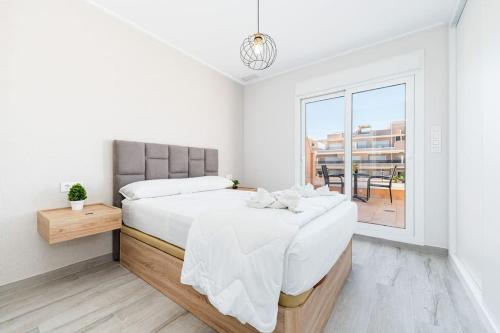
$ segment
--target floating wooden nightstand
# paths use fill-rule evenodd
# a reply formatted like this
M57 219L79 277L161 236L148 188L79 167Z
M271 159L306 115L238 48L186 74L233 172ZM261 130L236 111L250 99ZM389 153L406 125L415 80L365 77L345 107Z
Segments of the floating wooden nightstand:
M122 216L121 209L103 204L98 203L84 206L83 210L78 211L74 211L69 208L63 208L37 211L37 227L39 234L51 244L114 230L121 228L122 220Z
M243 186L239 186L236 190L245 191L256 192L257 190L257 188Z

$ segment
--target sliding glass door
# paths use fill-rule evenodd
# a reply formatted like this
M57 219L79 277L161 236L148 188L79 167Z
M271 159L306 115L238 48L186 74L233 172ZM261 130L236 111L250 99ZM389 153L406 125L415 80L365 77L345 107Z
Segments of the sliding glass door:
M389 233L406 236L414 231L413 218L413 139L414 83L413 77L399 79L352 87L334 93L302 99L301 107L302 131L302 165L303 183L309 183L317 187L327 185L333 190L347 194L358 207L358 233L376 236Z
M358 222L368 223L398 228L405 228L405 164L406 142L406 83L391 86L379 87L373 89L352 93L352 154L351 158L353 173L353 196L358 207Z
M317 187L325 185L324 170L327 169L330 174L330 185L332 190L338 191L343 193L345 185L344 181L345 167L344 153L345 141L345 119L344 115L345 103L345 99L343 95L339 94L333 94L307 100L304 105L304 124L305 128L304 143L305 156L304 167L305 184L310 183Z

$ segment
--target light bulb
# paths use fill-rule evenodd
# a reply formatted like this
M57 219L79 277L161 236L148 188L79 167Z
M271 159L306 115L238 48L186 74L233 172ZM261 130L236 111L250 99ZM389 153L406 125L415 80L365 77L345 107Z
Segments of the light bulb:
M253 50L256 55L261 55L263 50L263 46L264 40L261 34L256 34L253 41Z
M254 44L253 48L254 52L256 55L260 55L262 52L262 44Z

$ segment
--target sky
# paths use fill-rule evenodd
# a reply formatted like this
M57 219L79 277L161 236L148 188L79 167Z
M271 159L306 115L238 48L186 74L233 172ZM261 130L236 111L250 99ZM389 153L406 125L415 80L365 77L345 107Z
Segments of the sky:
M373 129L384 129L389 128L391 121L405 120L405 84L400 85L371 90L353 94L352 109L353 107L353 132L360 125L371 125ZM328 134L344 131L344 97L334 98L315 102L307 103L305 112L306 124L306 136L316 140L325 139Z

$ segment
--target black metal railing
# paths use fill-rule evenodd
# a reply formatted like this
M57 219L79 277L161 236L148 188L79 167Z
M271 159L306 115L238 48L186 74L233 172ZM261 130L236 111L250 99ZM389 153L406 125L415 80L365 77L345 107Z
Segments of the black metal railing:
M353 160L352 163L361 164L404 164L404 162L398 159L399 160ZM321 168L320 164L342 164L346 163L342 160L336 161L326 161L318 159L316 164L319 164L319 168Z

